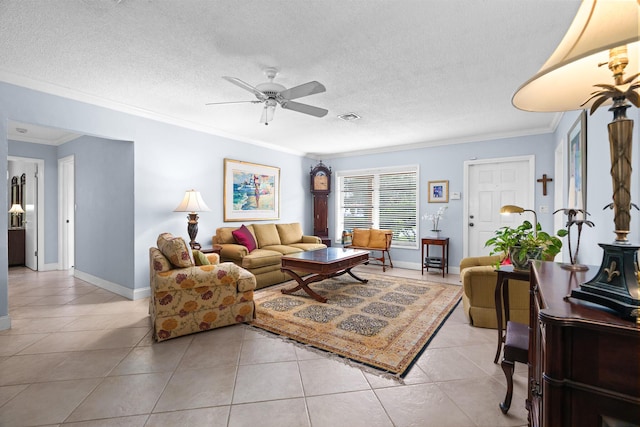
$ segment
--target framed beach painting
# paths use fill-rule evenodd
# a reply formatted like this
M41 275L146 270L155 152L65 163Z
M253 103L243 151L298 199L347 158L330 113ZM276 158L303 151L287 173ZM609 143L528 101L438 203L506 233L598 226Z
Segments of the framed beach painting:
M586 205L587 160L587 145L586 147L587 121L586 110L583 110L575 122L570 129L567 136L568 144L568 183L567 208L586 209Z
M279 219L280 168L224 158L224 221L271 220Z
M449 180L442 180L440 181L428 181L428 192L429 190L428 199L428 203L436 203L440 202L445 203L449 201Z

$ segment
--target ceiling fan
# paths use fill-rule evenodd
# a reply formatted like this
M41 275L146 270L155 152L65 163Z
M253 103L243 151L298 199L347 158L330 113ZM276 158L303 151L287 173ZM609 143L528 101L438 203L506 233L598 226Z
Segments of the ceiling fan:
M213 105L243 103L264 103L264 106L260 122L266 125L273 120L274 110L278 104L284 109L295 111L317 117L324 117L329 110L293 101L295 99L319 93L325 92L326 88L319 82L313 81L287 89L283 86L273 81L279 71L275 68L266 68L264 72L269 81L258 85L254 87L243 81L235 77L223 76L225 80L254 94L257 100L220 102L208 103L205 105Z

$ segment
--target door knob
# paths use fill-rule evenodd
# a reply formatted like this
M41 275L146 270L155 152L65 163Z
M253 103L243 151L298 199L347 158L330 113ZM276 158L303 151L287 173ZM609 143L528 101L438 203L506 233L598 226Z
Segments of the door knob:
M474 223L469 223L469 226L472 227L474 226Z

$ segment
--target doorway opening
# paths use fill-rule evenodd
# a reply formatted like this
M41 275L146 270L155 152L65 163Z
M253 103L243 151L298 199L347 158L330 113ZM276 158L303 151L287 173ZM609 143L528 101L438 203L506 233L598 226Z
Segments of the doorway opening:
M17 218L13 217L9 219L10 227L15 230L23 230L24 238L24 265L35 271L40 271L44 269L44 215L42 215L42 209L44 205L44 190L45 182L44 177L41 173L44 169L44 160L24 157L8 156L8 170L9 186L7 194L11 196L9 202L13 204L12 198L14 194L19 195L19 203L25 212ZM13 191L11 182L14 177L19 181L19 188ZM16 219L20 223L15 223Z

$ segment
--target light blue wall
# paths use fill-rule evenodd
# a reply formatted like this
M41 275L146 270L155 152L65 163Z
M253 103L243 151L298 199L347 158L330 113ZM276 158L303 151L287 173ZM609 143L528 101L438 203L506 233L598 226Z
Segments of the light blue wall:
M8 152L9 156L13 156L44 160L44 172L39 172L44 179L44 210L45 214L44 221L44 264L57 264L58 260L58 225L57 221L58 203L57 193L58 193L57 183L58 179L57 152L57 147L55 146L14 141L10 140L8 143Z
M434 213L441 204L428 204L427 199L427 182L434 180L449 180L449 191L463 193L464 179L464 162L468 160L498 158L528 155L535 155L536 178L545 173L553 176L554 139L552 134L512 138L392 152L386 153L336 158L323 161L332 168L333 172L390 166L418 164L420 169L419 218L426 213ZM462 194L461 200L450 200L444 219L440 223L443 234L450 238L450 266L457 267L463 256L463 236L466 231L463 226L463 214L466 195ZM392 252L393 260L415 268L420 268L421 250L394 248ZM536 206L543 204L553 207L553 186L549 186L548 196L543 196L541 185L536 185ZM551 214L538 214L539 221L545 230L549 230L553 225ZM426 236L429 228L428 221L420 221L419 236ZM335 209L336 191L330 197L330 212ZM334 230L334 219L332 214L330 220L330 230Z
M111 140L89 136L83 136L58 147L58 158L74 155L75 192L75 256L74 265L76 270L131 289L135 289L134 276L134 249L132 236L134 236L134 147L132 142Z
M587 117L587 211L591 214L589 218L596 226L592 228L584 227L582 235L579 253L579 261L584 264L591 265L600 265L602 261L602 250L597 243L612 243L615 238L613 218L613 211L609 209L603 210L604 207L612 202L612 183L610 171L611 164L607 124L613 119L612 114L607 107L602 107L592 115ZM630 108L627 112L627 116L634 121L631 194L632 202L640 205L640 156L638 152L638 144L640 140L640 111L636 108ZM554 134L555 144L567 144L567 133L579 115L577 111L565 113ZM630 241L636 244L640 243L640 213L632 208L631 215L631 231L628 237ZM564 203L567 201L567 191L565 187Z

